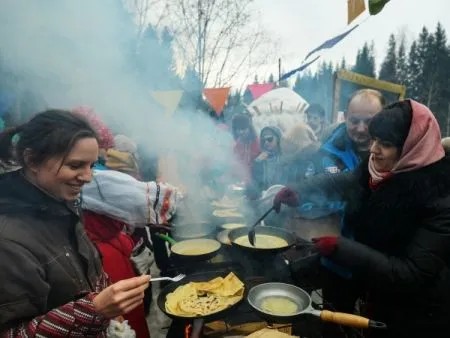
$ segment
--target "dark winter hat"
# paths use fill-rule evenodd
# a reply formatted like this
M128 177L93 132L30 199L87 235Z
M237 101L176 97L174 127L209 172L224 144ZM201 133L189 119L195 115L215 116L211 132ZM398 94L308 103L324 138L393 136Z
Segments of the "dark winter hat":
M238 114L234 116L232 120L232 125L233 129L241 129L250 128L252 125L251 120L249 116L244 114Z
M237 139L237 131L240 129L244 129L249 128L250 130L250 140L253 140L257 138L256 133L253 126L252 121L250 116L245 114L238 114L233 116L231 126L234 139Z
M385 106L381 112L376 115L371 121L369 125L369 132L372 138L377 138L382 141L391 143L398 148L402 148L405 142L410 130L412 118L412 109L410 101L401 101Z

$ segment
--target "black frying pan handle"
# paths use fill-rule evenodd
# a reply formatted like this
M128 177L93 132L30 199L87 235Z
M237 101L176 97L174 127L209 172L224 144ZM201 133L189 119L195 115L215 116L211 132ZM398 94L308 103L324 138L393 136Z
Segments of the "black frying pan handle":
M301 250L310 248L314 248L316 247L314 243L312 242L297 236L296 235L294 246L296 250Z

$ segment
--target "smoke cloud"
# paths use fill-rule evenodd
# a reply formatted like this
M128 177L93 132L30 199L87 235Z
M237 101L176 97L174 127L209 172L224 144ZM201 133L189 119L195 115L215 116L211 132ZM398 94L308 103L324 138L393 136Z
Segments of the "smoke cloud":
M0 56L7 67L22 78L27 88L42 98L47 107L68 109L80 105L92 107L105 122L120 126L119 132L130 136L146 146L151 153L162 156L171 152L186 159L180 172L183 183L193 189L199 185L198 174L203 164L197 159L206 158L209 162L229 165L232 161L232 136L217 129L210 120L191 109L179 110L176 117L171 119L165 118L161 107L151 100L150 88L172 89L172 83L161 74L155 74L151 86L146 86L136 74L135 65L130 64L129 54L136 46L136 32L131 15L125 12L121 0L42 0L38 1L22 0L3 0L0 6ZM155 57L147 62L157 62L164 51L154 48ZM159 65L153 65L154 70Z

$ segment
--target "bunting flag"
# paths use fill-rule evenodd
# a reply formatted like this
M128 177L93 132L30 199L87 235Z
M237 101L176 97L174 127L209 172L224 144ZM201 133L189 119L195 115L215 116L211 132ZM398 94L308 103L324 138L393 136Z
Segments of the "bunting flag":
M363 0L348 0L348 24L350 24L360 15L366 10L365 1Z
M369 4L368 2L369 7L369 11L370 15L377 15L384 7L390 0L369 0Z
M329 49L333 47L341 41L359 26L360 25L355 25L355 26L343 33L333 38L326 41L319 46L308 53L304 60L302 65L300 67L293 70L283 75L280 80L285 80L291 76L296 73L304 70L305 69L320 58L320 56L317 56L316 58L309 62L305 63L304 62L310 58L310 56L320 51L325 49Z
M302 64L300 67L293 70L283 75L280 80L285 80L294 74L298 72L302 71L318 60L320 57L321 56L317 56L316 58L311 61L307 63Z
M274 88L274 83L264 83L262 84L254 84L248 85L248 89L250 92L254 100L258 99L261 96L270 91Z
M183 95L183 91L181 90L173 90L171 91L155 91L151 92L151 95L154 99L158 103L166 109L166 116L170 117L174 112L178 106L179 103Z
M333 38L326 41L316 48L307 54L307 55L305 59L306 60L312 55L317 52L324 49L329 49L333 47L341 41L357 28L360 25L356 25L347 31Z
M221 115L224 107L228 98L228 95L231 88L229 87L225 87L227 88L205 88L203 92L204 96L205 96L206 100L216 113L217 117Z

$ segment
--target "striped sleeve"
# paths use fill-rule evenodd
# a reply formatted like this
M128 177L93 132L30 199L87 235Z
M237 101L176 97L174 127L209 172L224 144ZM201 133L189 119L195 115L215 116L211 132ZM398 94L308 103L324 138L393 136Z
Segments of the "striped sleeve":
M15 327L10 329L2 334L2 338L41 337L106 337L105 333L109 324L109 320L98 315L95 310L93 302L96 293L91 293L76 301L70 302L43 315L35 318L29 322L23 323Z

